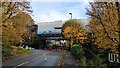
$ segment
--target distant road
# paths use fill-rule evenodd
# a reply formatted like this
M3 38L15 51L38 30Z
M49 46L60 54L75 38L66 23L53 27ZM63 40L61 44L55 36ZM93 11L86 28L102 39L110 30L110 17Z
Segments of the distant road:
M23 67L28 68L38 68L45 67L46 65L46 67L50 66L53 67L57 66L58 62L60 58L61 52L46 51L42 50L35 50L33 54L22 56L8 61L2 62L3 66L3 68L9 67L7 68L11 67L12 68L22 68L20 67L25 68Z

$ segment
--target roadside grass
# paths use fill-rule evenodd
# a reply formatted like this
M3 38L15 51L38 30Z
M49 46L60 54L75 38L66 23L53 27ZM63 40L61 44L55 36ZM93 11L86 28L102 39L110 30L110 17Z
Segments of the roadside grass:
M29 52L33 52L32 51L24 48L20 48L15 46L10 46L14 49L12 50L13 56L16 56L24 54Z
M11 59L13 57L22 56L23 55L32 53L32 51L24 48L22 48L15 46L4 46L4 48L2 50L2 57L3 61L6 60Z

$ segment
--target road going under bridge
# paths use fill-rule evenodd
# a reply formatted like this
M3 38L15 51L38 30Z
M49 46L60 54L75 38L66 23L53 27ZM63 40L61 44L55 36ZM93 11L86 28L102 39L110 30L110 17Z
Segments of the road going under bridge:
M43 39L52 40L67 40L66 37L65 39L61 33L57 33L55 34L38 34L38 37Z
M45 41L50 40L59 41L63 40L67 40L66 37L65 39L61 33L52 33L50 34L38 34L38 38L40 38L39 43L40 48L41 47L45 46L47 42Z

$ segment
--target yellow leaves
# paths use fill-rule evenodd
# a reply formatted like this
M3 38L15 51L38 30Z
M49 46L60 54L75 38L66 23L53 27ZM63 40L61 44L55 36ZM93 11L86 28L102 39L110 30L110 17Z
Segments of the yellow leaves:
M64 30L64 33L70 33L71 32L71 28L70 27L66 27Z
M12 45L14 44L12 43L18 43L22 40L24 39L21 37L22 35L29 36L29 30L27 26L26 28L26 24L22 24L28 22L28 20L30 24L31 22L30 23L31 19L25 20L27 21L21 21L24 19L14 17L14 20L13 18L8 20L2 24L6 25L7 26L2 28L3 30L3 39L4 37L3 41L8 43ZM27 19L27 16L26 17ZM30 17L29 16L29 18L30 18ZM8 33L9 33L9 34L8 35Z
M86 38L86 32L85 34L84 28L80 23L80 22L76 20L71 20L73 21L69 20L71 21L66 21L64 25L63 23L62 32L62 33L64 36L65 37L69 39L72 39L73 42L78 42L78 40L82 42L85 38L86 40L85 36ZM71 27L71 25L72 25L72 26Z
M78 31L78 28L73 28L73 30L72 30L74 34L78 33L79 29Z
M63 33L66 38L69 38L70 37L71 29L69 26L67 27L63 30L64 32Z
M30 24L30 25L34 24L33 21L32 17L26 12L28 11L19 10L22 8L23 10L23 8L27 10L30 5L28 5L27 1L26 3L20 2L22 3L16 2L2 2L2 8L0 8L0 14L2 17L2 25L3 27L2 28L3 32L2 30L3 34L3 42L7 43L5 42L12 44L10 43L14 43L18 42L16 43L20 42L20 40L24 39L21 37L23 34L27 36L29 35L29 31L27 26L26 28L26 24ZM28 7L23 7L26 6ZM2 11L2 15L1 13Z
M79 32L78 35L79 37L83 35Z
M101 16L102 20L95 17L92 17L90 21L90 26L89 30L92 32L94 32L94 35L96 38L95 42L98 46L98 48L104 48L105 49L110 48L113 52L117 51L117 47L118 45L116 41L114 42L109 38L116 38L114 39L119 40L118 36L118 32L115 31L118 31L118 12L114 3L110 3L104 4L103 3L104 7L101 5L101 3L98 3L94 6L96 6L95 8L100 10L102 12L99 13L102 17ZM94 12L96 15L96 12L95 11L91 11ZM103 27L101 23L103 23L104 27ZM97 6L98 4L100 6ZM108 33L105 32L106 30L107 32ZM105 26L105 30L104 28ZM104 11L103 9L104 8Z
M117 47L118 49L117 45L111 45L111 47L109 47L113 50L111 51L115 53L118 52Z

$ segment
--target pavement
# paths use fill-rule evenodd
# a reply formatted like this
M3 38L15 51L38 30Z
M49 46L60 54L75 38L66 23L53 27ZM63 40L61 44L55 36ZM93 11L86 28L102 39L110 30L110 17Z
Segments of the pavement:
M79 61L72 56L70 52L65 52L64 61L64 65L62 66L78 66L79 65Z
M22 68L20 67L25 68L23 67L27 68L25 67L30 68L41 68L46 66L47 67L52 66L50 67L54 66L53 67L57 66L59 62L58 62L60 58L61 54L61 52L50 51L44 50L35 50L34 53L30 54L31 55L26 55L15 58L4 62L2 62L2 66L4 66L1 68L7 68L5 67L11 68L9 67L14 68Z

